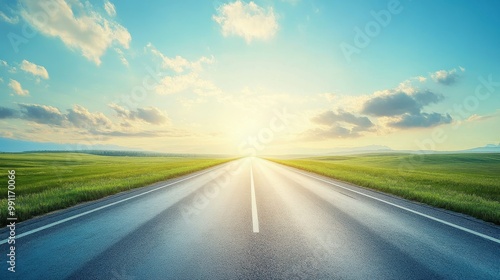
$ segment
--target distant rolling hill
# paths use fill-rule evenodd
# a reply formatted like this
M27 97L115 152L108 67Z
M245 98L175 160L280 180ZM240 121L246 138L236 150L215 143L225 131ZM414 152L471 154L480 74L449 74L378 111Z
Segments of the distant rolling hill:
M500 144L498 145L492 144L488 144L487 146L470 149L462 151L462 152L469 153L500 153Z

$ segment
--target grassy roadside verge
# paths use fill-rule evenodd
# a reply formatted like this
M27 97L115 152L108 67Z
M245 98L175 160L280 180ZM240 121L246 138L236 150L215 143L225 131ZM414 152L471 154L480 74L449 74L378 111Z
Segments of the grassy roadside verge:
M232 159L214 158L151 157L102 156L72 153L33 153L29 154L0 154L0 169L2 174L0 184L1 188L0 197L0 226L6 225L8 203L7 196L8 170L15 170L16 175L15 182L15 210L18 221L23 221L38 215L73 206L79 203L98 199L109 195L187 174L230 161Z
M345 156L337 156L302 159L268 159L275 162L355 184L364 187L396 195L408 199L424 203L433 206L470 215L480 219L500 225L500 154L442 154L418 156L405 154L379 154L377 155Z

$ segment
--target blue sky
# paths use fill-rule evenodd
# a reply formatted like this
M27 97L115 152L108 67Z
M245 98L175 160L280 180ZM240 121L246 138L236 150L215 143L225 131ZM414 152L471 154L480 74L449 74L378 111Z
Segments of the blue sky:
M17 141L25 147L26 141L59 144L69 148L109 146L169 152L220 153L292 153L323 152L338 148L378 145L399 149L459 150L500 142L499 122L500 118L500 31L499 4L492 1L315 1L308 0L253 1L149 1L147 5L140 1L49 1L22 0L3 2L0 7L0 30L4 39L0 41L0 137L12 145Z

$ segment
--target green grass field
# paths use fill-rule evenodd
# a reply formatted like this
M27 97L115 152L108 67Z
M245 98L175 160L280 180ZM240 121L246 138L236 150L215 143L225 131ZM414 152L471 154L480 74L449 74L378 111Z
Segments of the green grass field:
M0 177L0 226L6 225L7 211L7 194L8 170L15 170L16 175L15 202L16 215L21 222L35 216L72 206L82 202L93 200L123 191L144 186L156 182L187 174L229 161L230 159L216 158L145 157L103 156L76 153L32 153L28 154L0 154L0 170L4 175Z
M270 159L276 162L358 185L363 187L370 188L434 206L470 215L500 225L500 154L436 154L420 155L398 154L375 154L373 155L343 156L334 156L303 159Z

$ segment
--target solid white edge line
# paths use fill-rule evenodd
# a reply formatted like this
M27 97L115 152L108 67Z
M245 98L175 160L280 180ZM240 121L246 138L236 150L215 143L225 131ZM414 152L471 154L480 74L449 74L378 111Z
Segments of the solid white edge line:
M15 237L16 240L25 236L31 235L32 234L52 227L63 223L97 211L123 202L164 188L184 181L194 178L212 171L214 171L211 169L195 175L173 182L142 193L108 204L104 205L82 213L60 220L46 225L17 235ZM0 245L4 244L8 242L8 238L0 241Z
M253 175L253 170L251 165L250 167L250 171L251 191L251 198L252 214L253 232L258 234L259 230L258 215L256 201L255 191Z
M475 231L437 218L431 216L393 203L383 200L373 196L357 191L351 189L332 182L327 180L322 179L296 170L292 170L295 172L315 179L341 188L361 195L381 202L401 209L415 214L435 221L449 226L472 234L477 236L494 242L500 244L500 240L495 238Z

